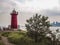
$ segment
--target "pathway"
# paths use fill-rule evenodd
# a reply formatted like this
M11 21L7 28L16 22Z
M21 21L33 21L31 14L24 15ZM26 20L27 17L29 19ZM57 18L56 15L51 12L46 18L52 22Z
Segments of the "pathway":
M6 45L13 45L15 44L9 43L9 42L7 38L7 37L2 36L2 42Z

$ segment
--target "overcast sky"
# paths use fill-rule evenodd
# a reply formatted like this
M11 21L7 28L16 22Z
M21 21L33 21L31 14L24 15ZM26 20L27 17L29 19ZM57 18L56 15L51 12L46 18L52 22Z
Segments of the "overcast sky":
M10 25L11 19L11 15L10 14L15 7L16 11L20 12L19 13L18 18L18 24L20 25L24 25L26 23L26 19L30 18L32 16L37 13L40 14L44 15L49 17L49 19L51 22L56 21L60 22L60 0L0 0L0 26L5 26Z

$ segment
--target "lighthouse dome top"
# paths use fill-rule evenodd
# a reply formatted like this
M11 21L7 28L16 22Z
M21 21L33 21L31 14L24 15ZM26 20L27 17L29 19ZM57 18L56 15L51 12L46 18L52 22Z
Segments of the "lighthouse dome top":
M13 13L16 13L15 9L14 8Z
M11 14L12 15L18 15L18 11L17 13L15 9L14 9Z

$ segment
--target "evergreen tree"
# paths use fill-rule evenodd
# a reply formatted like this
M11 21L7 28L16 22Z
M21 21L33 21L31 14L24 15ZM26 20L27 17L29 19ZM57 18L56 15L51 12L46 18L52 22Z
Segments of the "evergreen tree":
M47 33L48 33L51 31L49 30L50 24L49 20L48 22L48 17L43 16L36 14L36 15L27 20L26 19L27 23L25 26L26 26L28 36L29 36L35 40L35 42L38 42L40 40L41 42L41 39L45 37Z

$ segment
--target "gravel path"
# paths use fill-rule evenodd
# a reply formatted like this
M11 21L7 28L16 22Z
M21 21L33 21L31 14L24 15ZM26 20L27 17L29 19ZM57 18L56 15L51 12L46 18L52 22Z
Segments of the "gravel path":
M9 43L9 42L7 38L7 37L2 36L2 42L6 45L13 45L15 44Z

